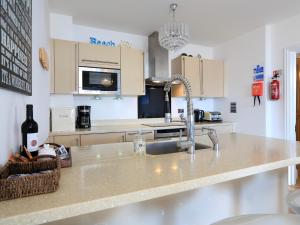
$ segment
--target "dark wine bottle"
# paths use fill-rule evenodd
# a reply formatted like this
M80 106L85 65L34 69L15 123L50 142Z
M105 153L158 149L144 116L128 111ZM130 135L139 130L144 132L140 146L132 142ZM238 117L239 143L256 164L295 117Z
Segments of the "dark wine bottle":
M38 142L38 124L34 121L33 116L33 105L26 105L26 119L23 123L21 127L22 135L22 144L23 148L25 146L32 156L37 156L38 154L39 147ZM26 152L22 150L21 154L25 156L27 156Z

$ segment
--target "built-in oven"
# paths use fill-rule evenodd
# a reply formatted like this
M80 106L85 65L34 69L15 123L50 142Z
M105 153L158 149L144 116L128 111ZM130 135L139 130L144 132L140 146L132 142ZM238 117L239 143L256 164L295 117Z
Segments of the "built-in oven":
M180 137L180 135L184 136L188 135L187 134L186 128L172 128L168 129L159 129L154 131L154 138L155 140L160 139L164 139L175 138Z
M119 95L121 94L120 89L120 70L118 69L95 68L91 67L79 67L78 84L78 88L79 94L102 95Z

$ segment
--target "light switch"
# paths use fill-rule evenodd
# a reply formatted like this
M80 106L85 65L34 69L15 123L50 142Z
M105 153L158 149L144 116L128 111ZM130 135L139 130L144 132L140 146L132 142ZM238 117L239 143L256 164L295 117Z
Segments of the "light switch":
M179 114L184 113L184 109L180 109L179 107L178 112Z
M235 102L230 102L230 113L237 113L237 103Z

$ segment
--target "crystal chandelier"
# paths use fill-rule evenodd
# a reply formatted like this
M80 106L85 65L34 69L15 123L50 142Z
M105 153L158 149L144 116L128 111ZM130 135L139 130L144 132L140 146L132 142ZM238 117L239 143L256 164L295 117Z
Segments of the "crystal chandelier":
M159 41L161 46L171 51L180 49L188 43L190 35L189 34L189 29L187 25L183 23L180 23L175 20L175 12L177 8L178 4L174 3L170 5L170 10L172 13L172 20L170 23L163 25L164 26L160 29L159 36Z

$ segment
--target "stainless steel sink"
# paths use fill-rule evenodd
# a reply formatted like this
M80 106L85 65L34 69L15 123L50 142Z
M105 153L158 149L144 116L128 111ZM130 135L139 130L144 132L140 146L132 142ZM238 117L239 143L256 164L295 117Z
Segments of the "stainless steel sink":
M187 150L181 150L180 147L177 146L177 142L175 141L169 141L167 142L163 142L147 143L146 148L146 153L152 155L157 155L175 153L185 151ZM210 146L204 145L199 143L195 143L195 149L198 150L211 148Z

